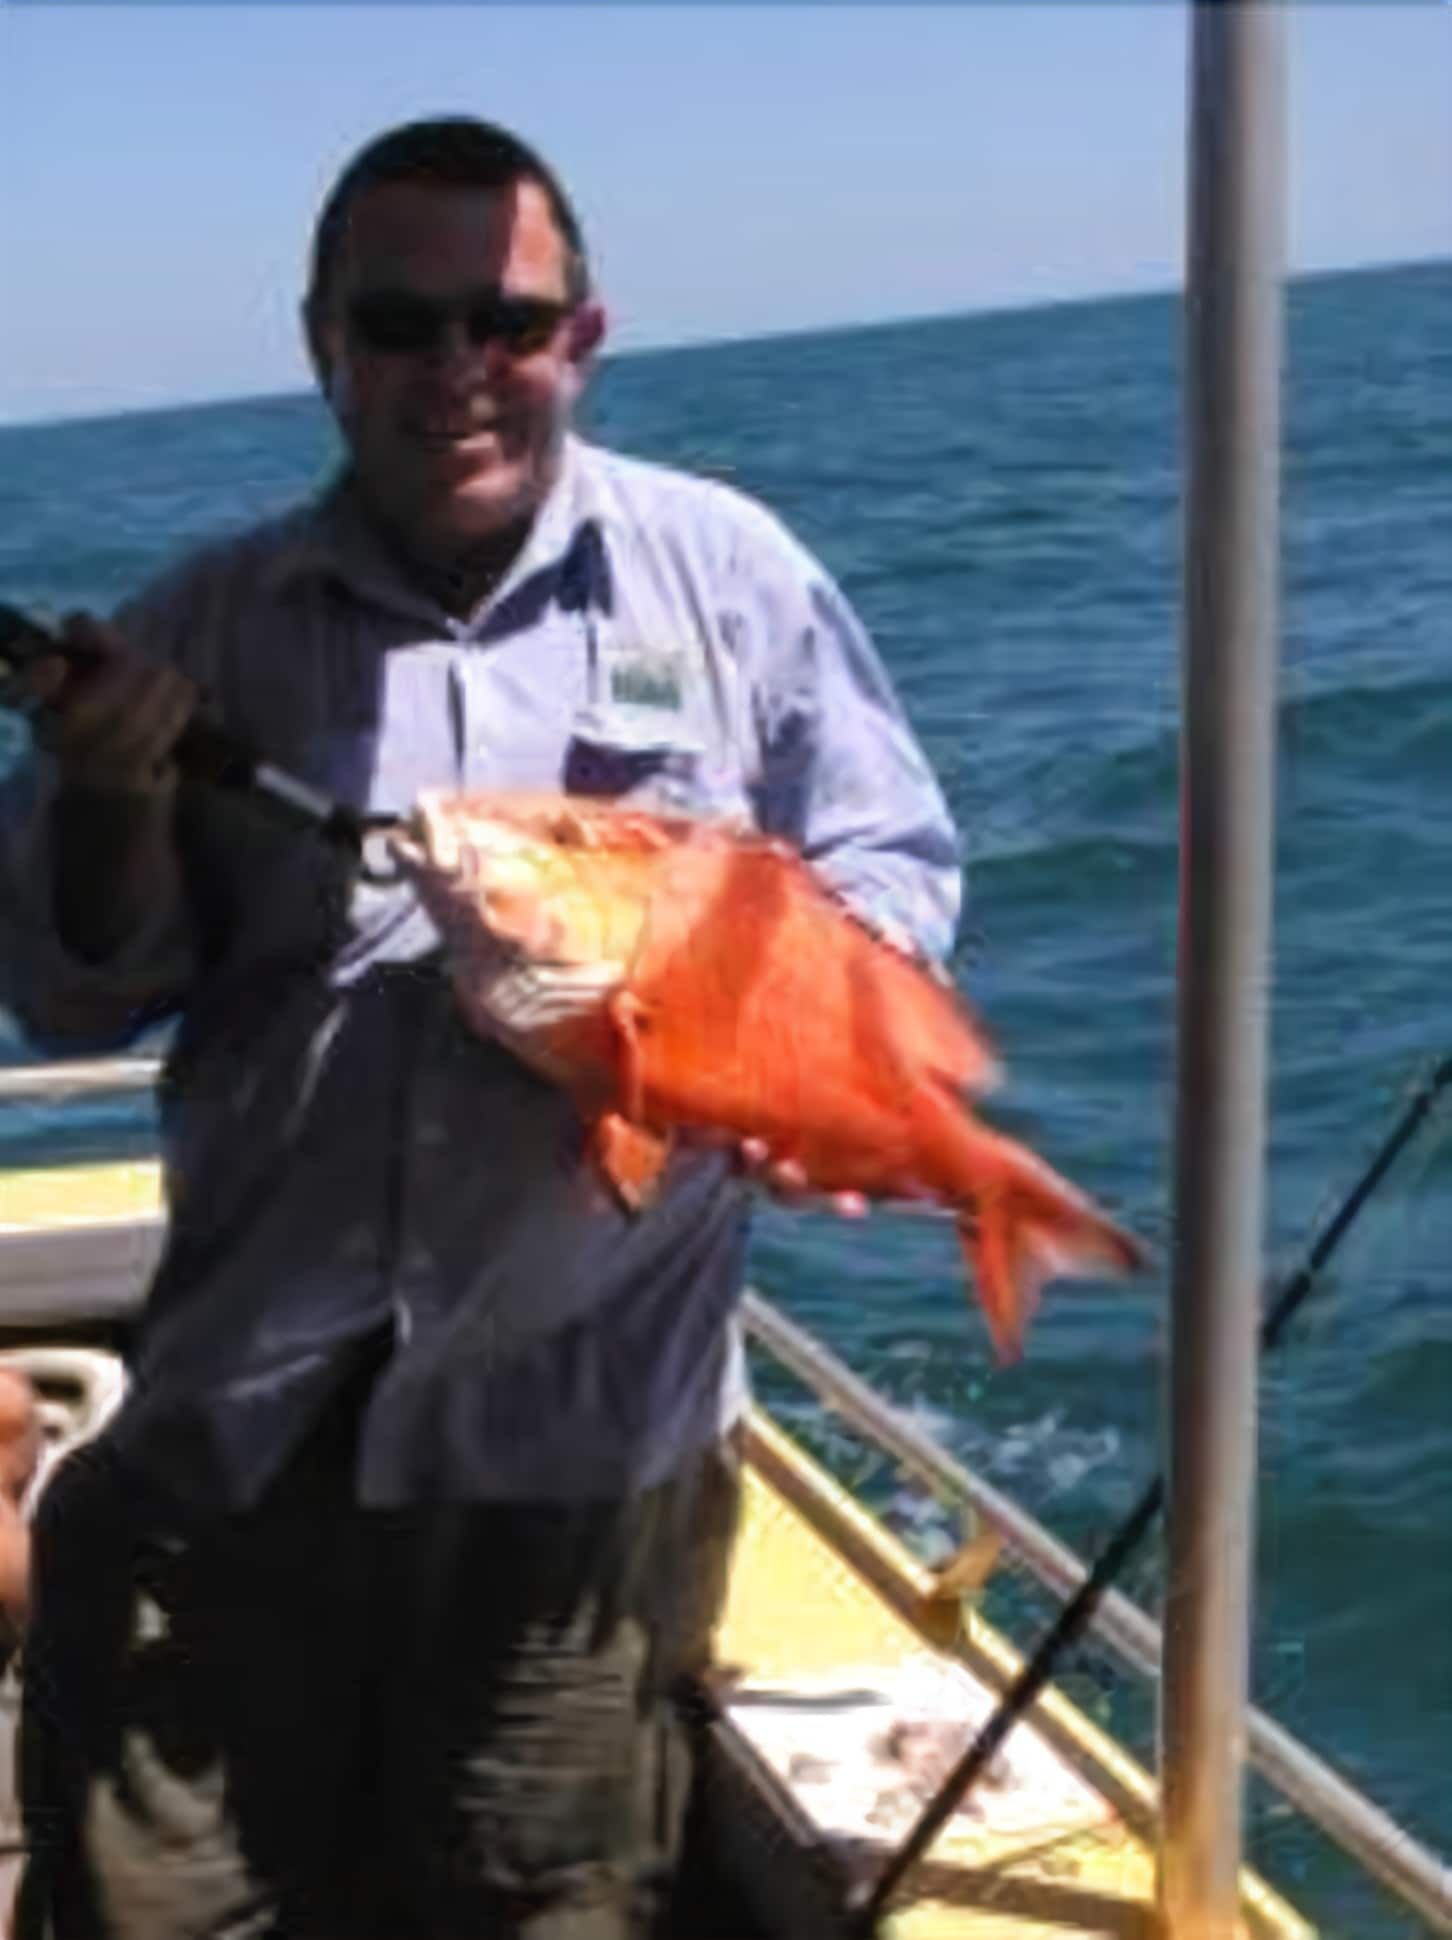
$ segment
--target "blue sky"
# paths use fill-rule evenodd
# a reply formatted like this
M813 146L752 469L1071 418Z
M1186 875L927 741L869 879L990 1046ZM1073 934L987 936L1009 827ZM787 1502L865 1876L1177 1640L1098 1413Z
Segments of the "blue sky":
M592 237L620 348L1172 285L1181 275L1186 14L1180 5L700 6L80 5L0 3L0 421L302 388L307 379L295 332L295 306L313 209L331 177L356 145L388 123L428 112L475 112L507 122L543 148L573 187ZM1452 255L1452 5L1305 5L1291 13L1290 256L1296 270Z

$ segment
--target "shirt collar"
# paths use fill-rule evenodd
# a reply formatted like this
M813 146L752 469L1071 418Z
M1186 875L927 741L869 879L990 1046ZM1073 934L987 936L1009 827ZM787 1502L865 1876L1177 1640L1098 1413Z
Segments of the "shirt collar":
M276 596L309 581L335 580L359 598L437 620L443 609L422 589L409 580L360 504L346 466L303 513L264 571L265 591ZM558 475L537 512L520 553L497 586L466 623L468 633L477 632L500 603L534 575L560 566L576 541L584 500L584 445L571 434L565 438Z

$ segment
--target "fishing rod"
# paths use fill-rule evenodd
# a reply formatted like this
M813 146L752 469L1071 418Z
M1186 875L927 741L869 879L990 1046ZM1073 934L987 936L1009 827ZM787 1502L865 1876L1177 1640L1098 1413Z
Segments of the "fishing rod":
M378 860L375 838L399 824L395 816L361 814L270 762L239 737L197 714L180 733L172 755L178 767L187 777L252 796L283 822L319 835L354 859L366 880L396 881L397 872ZM99 656L67 640L32 616L0 602L0 705L29 717L45 716L48 703L36 702L23 691L25 670L44 658L60 658L79 674L98 663Z
M998 1705L861 1900L853 1909L853 1940L872 1940L890 1897L928 1849L1019 1720L1041 1694L1065 1653L1083 1637L1102 1599L1148 1533L1165 1501L1165 1477L1157 1475L1110 1539L1092 1569L1002 1697ZM1260 1350L1265 1353L1281 1343L1290 1321L1312 1291L1319 1274L1379 1184L1429 1114L1439 1096L1452 1082L1452 1056L1445 1056L1419 1082L1387 1137L1309 1251L1306 1259L1271 1302L1260 1327Z

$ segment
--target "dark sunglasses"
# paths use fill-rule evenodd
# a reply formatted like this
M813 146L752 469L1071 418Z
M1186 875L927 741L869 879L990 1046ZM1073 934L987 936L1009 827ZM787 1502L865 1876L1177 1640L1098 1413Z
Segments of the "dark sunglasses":
M405 290L379 290L357 294L347 306L348 323L355 338L367 351L382 354L414 355L435 352L445 339L451 319L458 318L471 345L479 349L493 342L517 357L545 348L574 306L561 301L535 296L510 294L495 290L481 291L457 303L446 303Z

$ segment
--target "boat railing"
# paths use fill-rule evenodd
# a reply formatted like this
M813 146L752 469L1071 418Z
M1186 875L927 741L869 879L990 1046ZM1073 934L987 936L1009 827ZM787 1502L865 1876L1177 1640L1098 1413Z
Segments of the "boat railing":
M0 1104L29 1102L60 1103L74 1098L146 1092L153 1090L161 1069L160 1059L145 1057L60 1061L47 1064L26 1064L0 1068Z
M944 1500L965 1507L998 1533L1007 1552L1057 1601L1066 1601L1089 1574L1085 1562L1022 1507L956 1458L854 1372L824 1344L752 1290L743 1302L743 1321L750 1339L863 1438ZM1302 1743L1252 1706L1246 1720L1247 1753L1252 1767L1336 1845L1416 1912L1436 1933L1452 1935L1452 1869ZM60 1103L74 1099L151 1091L160 1072L160 1060L136 1056L0 1068L0 1104ZM1093 1617L1092 1630L1123 1662L1151 1681L1160 1675L1162 1627L1121 1592L1110 1590Z
M1088 1565L1024 1509L962 1463L853 1372L831 1350L752 1289L742 1305L747 1335L862 1437L943 1499L968 1508L999 1534L1006 1549L1056 1600L1068 1600L1087 1578ZM1452 1934L1452 1869L1296 1738L1254 1707L1247 1707L1246 1736L1249 1763L1278 1793L1440 1934ZM1099 1606L1091 1628L1129 1666L1153 1681L1160 1675L1162 1627L1122 1593L1109 1590Z

